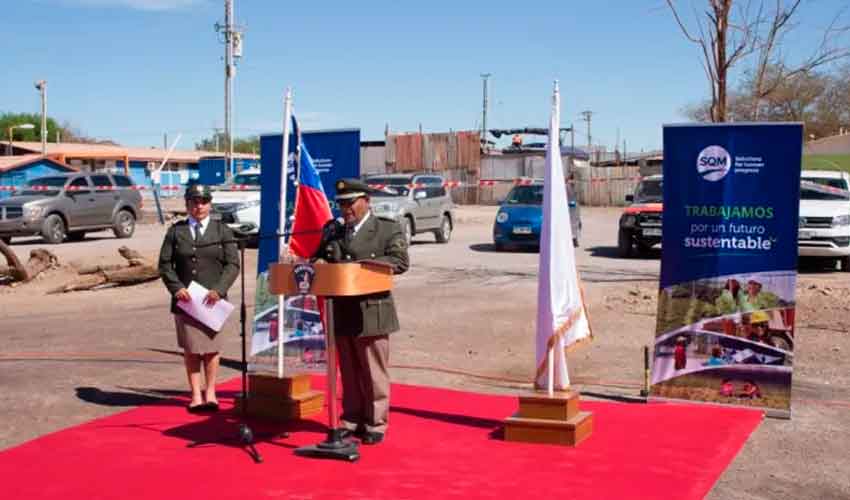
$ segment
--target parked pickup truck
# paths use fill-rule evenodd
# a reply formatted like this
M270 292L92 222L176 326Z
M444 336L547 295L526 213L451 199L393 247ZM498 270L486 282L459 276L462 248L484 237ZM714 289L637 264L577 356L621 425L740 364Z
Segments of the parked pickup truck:
M798 239L799 256L830 259L840 262L842 271L850 271L850 190L850 175L845 172L804 170L801 174L801 182Z
M222 221L230 227L250 236L256 241L259 234L261 205L260 198L261 192L260 169L247 169L234 176L231 183L217 186L213 190L213 198L212 203L214 212L220 216Z
M631 203L622 213L619 221L618 238L618 254L623 257L630 257L634 255L636 249L639 255L646 254L652 246L661 243L662 237L663 187L661 174L643 178L635 189L634 195L626 195L626 201Z
M141 216L142 198L138 190L133 189L133 183L127 176L114 174L78 172L52 175L33 179L10 197L0 201L0 238L8 244L12 237L41 235L46 242L53 244L61 243L66 240L75 241L82 240L87 232L111 229L117 238L130 238L134 233L136 220Z

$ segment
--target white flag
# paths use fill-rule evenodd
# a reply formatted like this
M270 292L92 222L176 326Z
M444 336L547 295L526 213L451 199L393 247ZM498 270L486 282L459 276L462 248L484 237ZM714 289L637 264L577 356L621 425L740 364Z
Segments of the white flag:
M549 388L549 351L553 348L554 377L552 387L562 390L570 387L566 359L566 348L578 340L590 337L590 328L579 286L565 178L561 158L559 137L560 119L560 99L557 81L555 84L546 156L546 167L544 185L543 222L540 241L536 354L537 364L535 388Z

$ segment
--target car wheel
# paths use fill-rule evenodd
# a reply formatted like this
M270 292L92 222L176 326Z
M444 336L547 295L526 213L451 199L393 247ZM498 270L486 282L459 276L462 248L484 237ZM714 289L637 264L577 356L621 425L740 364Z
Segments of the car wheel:
M451 235L452 229L451 223L448 217L444 215L439 229L434 232L437 243L448 243L450 239Z
M652 245L644 243L645 242L638 241L637 244L637 249L638 255L642 256L646 256L650 253L652 246Z
M58 214L51 214L47 216L42 225L42 229L41 233L43 238L47 243L54 244L62 243L66 237L66 229L64 221Z
M116 238L129 238L134 234L135 226L135 218L132 213L127 210L120 210L116 215L113 222L113 232Z
M67 240L76 242L81 241L85 238L86 232L84 231L75 231L73 232L69 232L67 235Z
M840 259L841 271L846 272L850 272L850 256L848 256Z
M411 244L412 238L414 234L413 229L413 223L410 217L405 216L402 220L402 230L405 240L405 241L408 246Z
M627 231L620 229L618 232L618 252L621 257L627 258L632 256L633 243L631 237Z
M4 237L0 237L0 242L1 240L4 244L9 245L11 242L11 237L9 236L2 236Z

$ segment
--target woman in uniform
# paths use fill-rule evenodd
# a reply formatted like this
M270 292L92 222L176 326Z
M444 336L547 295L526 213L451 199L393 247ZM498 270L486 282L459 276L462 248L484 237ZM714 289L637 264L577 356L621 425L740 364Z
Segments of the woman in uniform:
M185 365L191 393L191 400L187 407L189 412L218 411L218 403L215 386L222 342L222 334L214 331L187 315L177 306L177 302L192 300L187 289L193 281L208 289L203 303L211 306L225 297L240 271L237 247L232 231L224 224L210 218L212 196L208 185L190 184L184 194L188 218L175 223L168 229L162 245L159 260L159 273L166 287L172 296L171 311L174 316L178 345L183 349ZM203 363L206 385L202 392L200 370Z

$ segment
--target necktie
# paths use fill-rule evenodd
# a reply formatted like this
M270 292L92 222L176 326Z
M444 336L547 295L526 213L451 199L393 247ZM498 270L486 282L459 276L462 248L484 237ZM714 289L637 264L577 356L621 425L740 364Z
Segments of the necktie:
M196 245L200 242L201 234L201 224L197 222L194 226L194 242Z
M347 225L346 227L345 240L346 244L350 244L355 234L355 229L354 225Z

